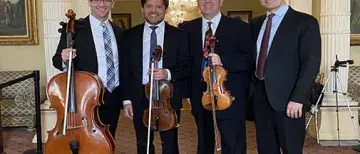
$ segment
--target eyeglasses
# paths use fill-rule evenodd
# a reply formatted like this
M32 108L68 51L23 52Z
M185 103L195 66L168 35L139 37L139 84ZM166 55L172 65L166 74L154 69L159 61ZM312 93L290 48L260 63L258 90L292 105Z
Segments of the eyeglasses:
M92 0L90 1L95 4L100 4L101 2L102 1L105 3L103 4L112 4L113 2L113 0Z

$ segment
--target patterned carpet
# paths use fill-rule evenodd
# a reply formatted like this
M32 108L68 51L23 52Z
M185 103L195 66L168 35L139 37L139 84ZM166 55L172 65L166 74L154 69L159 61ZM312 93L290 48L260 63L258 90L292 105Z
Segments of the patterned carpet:
M36 148L36 144L31 143L33 133L29 132L22 128L5 128L3 135L5 152L8 154L20 154L29 149ZM193 117L189 111L183 111L181 119L182 119L180 128L179 129L179 138L180 154L196 154L197 137L196 136L196 128ZM136 148L135 133L133 127L132 122L121 115L117 132L116 139L116 154L135 154ZM303 149L304 154L357 154L351 147L324 147L316 143L316 140L308 136L306 138L304 150ZM257 152L256 148L255 133L254 124L251 122L247 122L247 154L256 154ZM160 154L161 152L160 142L158 133L157 132L154 143L156 148L156 153Z

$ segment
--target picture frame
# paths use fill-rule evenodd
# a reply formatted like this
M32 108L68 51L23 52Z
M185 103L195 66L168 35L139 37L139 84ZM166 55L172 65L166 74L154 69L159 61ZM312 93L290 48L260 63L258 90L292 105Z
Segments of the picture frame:
M251 21L252 17L252 11L246 10L244 11L227 11L227 15L230 17L235 18L239 18L248 23Z
M36 0L19 0L15 3L6 0L2 0L0 3L0 45L34 45L38 44L38 31L36 15L37 12L36 7Z
M351 0L351 8L350 25L350 44L353 45L360 45L360 0Z
M112 15L112 20L114 24L119 25L120 25L120 24L124 26L124 27L121 28L127 29L131 28L131 14L129 13L115 13L113 14Z

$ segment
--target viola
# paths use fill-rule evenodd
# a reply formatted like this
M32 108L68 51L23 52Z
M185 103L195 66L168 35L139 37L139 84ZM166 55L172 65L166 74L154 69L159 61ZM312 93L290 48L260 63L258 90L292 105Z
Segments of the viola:
M45 144L44 153L47 154L113 154L115 149L115 142L109 130L109 126L101 123L99 116L98 107L103 104L104 88L100 78L94 73L82 71L74 71L74 66L73 59L70 58L67 64L67 70L63 73L54 76L49 82L47 86L47 93L51 103L51 107L55 109L57 113L57 121L55 126L52 130L48 131L48 139ZM75 31L75 18L76 14L70 9L66 15L69 19L69 21L66 25L67 43L67 48L73 51ZM70 56L73 57L73 52L70 52Z
M145 90L146 95L149 100L149 108L144 111L143 117L143 121L145 126L149 126L152 130L161 132L169 130L175 127L177 123L177 116L175 111L171 108L170 101L172 96L173 90L172 84L167 81L158 81L153 79L153 74L151 71L150 82L146 85ZM155 50L155 56L152 60L151 70L158 68L157 65L161 58L162 52L161 46L158 45ZM151 122L149 123L149 118Z
M153 54L151 60L151 64L150 83L146 84L145 91L146 95L149 100L149 108L144 111L143 116L143 121L144 125L148 127L147 149L149 153L150 130L158 131L160 132L169 130L177 127L177 115L175 111L171 108L170 101L172 96L173 90L172 84L169 82L164 80L160 81L153 79L153 69L158 68L158 63L162 56L162 51L161 46L157 45L155 49L154 56Z

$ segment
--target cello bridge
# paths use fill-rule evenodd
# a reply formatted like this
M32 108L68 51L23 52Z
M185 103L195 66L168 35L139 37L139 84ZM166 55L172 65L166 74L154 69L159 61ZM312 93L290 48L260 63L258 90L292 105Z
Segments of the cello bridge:
M77 126L67 126L67 129L73 129L82 128L83 126L84 125L79 125Z

